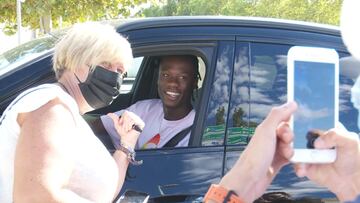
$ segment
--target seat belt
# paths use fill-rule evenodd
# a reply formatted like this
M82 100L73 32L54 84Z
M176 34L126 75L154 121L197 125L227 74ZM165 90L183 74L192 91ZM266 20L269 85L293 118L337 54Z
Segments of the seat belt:
M163 147L163 148L170 147L174 147L191 131L192 127L192 125L188 127L189 128L184 129L178 133L167 142Z

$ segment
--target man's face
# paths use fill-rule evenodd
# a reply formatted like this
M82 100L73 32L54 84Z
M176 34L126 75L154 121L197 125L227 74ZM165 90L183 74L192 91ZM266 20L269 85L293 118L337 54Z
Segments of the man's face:
M189 58L178 56L170 56L162 59L160 66L158 82L158 92L161 99L165 107L170 108L188 108L191 103L191 98L193 90L196 86L197 80L196 82L195 75L196 71L191 62Z

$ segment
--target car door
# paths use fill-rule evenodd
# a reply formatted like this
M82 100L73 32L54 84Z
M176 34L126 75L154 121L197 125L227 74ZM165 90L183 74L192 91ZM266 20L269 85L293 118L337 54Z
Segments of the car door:
M353 84L355 76L351 78L350 70L356 67L345 67L341 61L348 58L348 54L341 43L326 35L322 36L318 34L307 33L305 36L298 33L292 33L284 30L280 30L272 34L270 31L266 37L247 38L238 35L235 50L234 72L232 90L230 99L229 122L227 128L225 151L225 171L228 171L233 165L250 140L257 125L263 121L273 106L281 105L287 101L287 53L290 47L295 45L329 47L337 50L340 57L340 107L339 120L349 129L353 131L358 132L356 125L356 111L353 107L350 101L350 88ZM268 192L285 192L289 194L294 198L306 198L335 200L335 196L329 192L326 188L319 186L309 180L297 177L294 172L291 166L287 164L277 176L268 189ZM287 34L286 38L279 38L279 36Z
M188 35L180 40L175 36L171 39L167 36L165 37L160 34L152 34L159 38L151 38L151 42L140 43L135 40L138 38L132 36L139 33L127 33L129 39L132 43L135 57L142 57L146 60L162 55L175 54L192 54L196 55L202 59L206 66L206 72L202 82L203 83L197 103L196 107L196 114L190 140L189 147L165 149L136 150L137 158L145 162L140 166L130 166L127 175L122 191L129 189L143 191L149 193L152 197L165 195L186 194L204 194L207 190L210 184L219 181L223 174L224 144L224 132L225 116L229 100L230 80L234 51L234 38L215 36L208 37L204 36L201 38ZM146 96L146 94L153 94L154 88L145 91L142 89L152 85L154 81L145 78L154 78L146 65L153 63L149 62L143 62L139 72L137 80L135 83L135 92L143 92L140 94L134 92L133 102L141 99L154 97L151 95ZM220 107L225 107L225 112L216 113ZM218 89L226 91L218 91Z

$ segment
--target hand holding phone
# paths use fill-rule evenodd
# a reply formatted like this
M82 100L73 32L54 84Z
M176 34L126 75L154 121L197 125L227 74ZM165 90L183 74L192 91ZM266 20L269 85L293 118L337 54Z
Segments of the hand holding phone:
M336 153L335 149L315 149L313 144L315 140L321 133L321 131L325 131L335 127L335 125L338 121L338 110L339 68L339 58L337 52L333 49L295 46L289 49L287 62L288 66L288 100L291 101L295 100L298 105L298 109L292 117L290 121L290 125L294 132L295 137L293 142L294 150L294 155L291 159L292 162L313 163L326 163L333 162L336 157Z

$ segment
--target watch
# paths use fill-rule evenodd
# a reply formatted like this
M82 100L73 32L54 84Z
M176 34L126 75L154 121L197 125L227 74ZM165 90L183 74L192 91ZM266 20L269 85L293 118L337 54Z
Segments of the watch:
M135 160L136 152L131 147L127 146L122 143L119 143L121 144L116 147L117 150L121 150L123 152L127 155L127 160L133 165L141 165L143 162L143 160Z
M210 200L211 200L217 203L243 203L243 202L237 195L234 191L230 190L227 189L219 185L213 184L212 184L209 189L204 198L204 202L206 203Z

